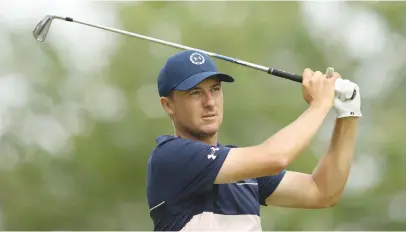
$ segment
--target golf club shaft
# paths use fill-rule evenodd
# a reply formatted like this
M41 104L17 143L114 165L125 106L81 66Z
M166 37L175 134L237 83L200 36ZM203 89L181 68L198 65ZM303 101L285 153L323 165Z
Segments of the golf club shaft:
M67 21L69 22L73 22L88 26L105 30L117 33L134 37L161 44L184 50L193 50L201 52L218 59L238 64L265 72L269 74L301 83L302 81L302 76L294 74L273 68L267 67L252 63L236 59L231 57L225 56L207 51L186 46L166 41L150 37L135 33L113 28L95 24L92 24L76 20L72 19L74 18L66 17L54 16L54 18Z

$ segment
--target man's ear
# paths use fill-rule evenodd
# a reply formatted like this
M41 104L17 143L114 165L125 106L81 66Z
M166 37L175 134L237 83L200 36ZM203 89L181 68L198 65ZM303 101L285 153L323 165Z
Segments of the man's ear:
M167 97L161 97L160 100L160 102L165 111L171 116L174 114L173 105L173 100L171 98Z

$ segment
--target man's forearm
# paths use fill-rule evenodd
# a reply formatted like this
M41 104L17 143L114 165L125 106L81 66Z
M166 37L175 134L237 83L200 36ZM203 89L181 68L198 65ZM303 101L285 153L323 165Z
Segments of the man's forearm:
M349 117L347 118L337 119L334 129L329 149L326 155L322 157L322 158L312 173L313 178L322 196L328 199L340 197L347 182L351 166L353 160L356 140L358 125L358 118L354 117Z
M290 124L269 138L264 142L265 148L273 155L279 156L286 161L286 165L288 165L296 159L308 145L321 126L330 109L323 106L315 106L311 105L300 117Z

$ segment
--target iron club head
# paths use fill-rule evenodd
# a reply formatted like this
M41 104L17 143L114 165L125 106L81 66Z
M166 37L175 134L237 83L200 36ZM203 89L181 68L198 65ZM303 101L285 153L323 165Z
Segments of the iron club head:
M36 40L42 42L45 40L51 25L53 18L52 16L48 15L46 15L36 26L33 31L33 35Z

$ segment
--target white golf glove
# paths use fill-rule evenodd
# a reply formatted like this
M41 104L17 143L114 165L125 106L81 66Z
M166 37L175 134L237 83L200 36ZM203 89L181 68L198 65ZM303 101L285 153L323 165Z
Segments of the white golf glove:
M361 97L359 87L358 85L346 79L338 78L335 83L336 95L334 102L334 109L337 115L337 118L352 117L362 117L361 108ZM355 99L351 99L355 88L356 94Z

